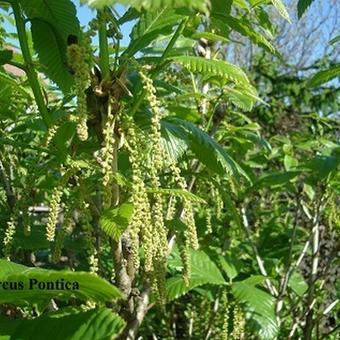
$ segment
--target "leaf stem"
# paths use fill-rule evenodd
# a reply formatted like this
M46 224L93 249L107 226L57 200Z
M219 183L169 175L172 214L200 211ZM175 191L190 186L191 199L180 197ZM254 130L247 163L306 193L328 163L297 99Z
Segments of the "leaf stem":
M51 118L45 104L44 97L41 90L36 71L35 71L27 39L25 25L20 6L17 0L13 0L11 3L15 19L18 36L20 45L22 52L25 65L25 69L29 83L32 89L35 100L41 115L47 127L51 126Z
M99 37L99 54L100 66L103 78L104 79L109 79L110 75L109 51L108 44L107 35L107 31L105 17L105 13L103 9L102 11L98 11L97 16L99 23L99 27L98 31Z

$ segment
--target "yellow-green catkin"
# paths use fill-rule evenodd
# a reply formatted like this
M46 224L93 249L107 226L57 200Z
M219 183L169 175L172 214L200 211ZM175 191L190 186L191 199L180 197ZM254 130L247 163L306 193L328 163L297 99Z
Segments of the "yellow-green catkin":
M56 226L58 217L58 213L62 196L63 194L63 185L58 185L60 186L55 187L53 191L52 196L50 203L50 210L48 219L46 227L46 239L51 242L54 241L55 237Z
M237 340L243 339L244 338L245 324L245 320L242 311L238 305L235 305L233 315L233 330L231 334L231 338Z
M102 163L101 163L103 175L103 198L104 208L109 208L112 203L112 198L113 192L112 188L114 176L113 169L114 156L115 152L116 144L114 133L115 117L111 110L111 105L109 105L108 112L106 119L105 125L103 130L104 140L102 149L101 153L102 157Z
M187 227L187 232L186 234L190 242L191 247L196 250L200 247L199 246L196 228L194 215L194 211L192 203L189 199L183 197L183 209L182 218ZM176 164L172 163L170 165L170 169L174 177L176 182L180 189L186 190L186 184L185 180L181 175L179 167Z
M75 85L75 89L77 97L77 132L79 139L83 141L87 140L88 136L87 121L87 100L85 90L89 87L90 83L90 66L91 53L89 36L85 36L83 40L80 44L72 44L67 47L67 55L68 63L74 73Z
M206 219L205 217L206 223L206 234L211 234L212 232L212 220L211 222L212 216L212 212L210 208L207 208L206 211Z
M5 232L4 241L3 239L4 251L4 255L8 260L10 259L10 255L11 247L13 242L13 238L15 234L16 230L16 221L14 217L11 217L9 221L7 222L7 226Z
M142 234L144 246L145 258L145 270L148 272L152 270L152 235L150 206L142 174L141 165L141 157L142 151L138 142L137 130L132 121L126 116L128 127L127 133L129 142L126 145L129 151L129 158L132 168L132 195L131 199L133 203L134 207L133 215L128 228L131 240L133 258L135 270L138 270L140 264L139 257L139 240L140 234Z
M222 318L222 325L219 338L222 340L228 340L229 336L229 306L228 299L226 291L225 290L222 294L221 298L220 309L220 313L223 317Z
M45 147L49 146L58 129L58 125L55 124L50 127L49 128L45 137L44 145Z
M156 282L160 300L164 299L164 293L167 252L168 248L167 241L167 232L164 223L164 207L162 195L156 192L153 197L154 203L152 209L152 236L154 253L153 256L153 265L154 269L153 278ZM151 144L151 166L150 171L151 183L154 189L160 188L159 174L163 167L163 161L164 157L163 153L161 137L161 121L162 115L159 103L156 96L156 90L151 79L142 72L140 72L144 89L152 111L153 113L151 121L151 132L150 136Z

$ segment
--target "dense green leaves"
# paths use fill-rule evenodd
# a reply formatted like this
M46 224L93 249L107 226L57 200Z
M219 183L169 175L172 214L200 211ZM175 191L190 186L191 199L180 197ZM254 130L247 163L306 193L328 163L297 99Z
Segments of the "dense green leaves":
M125 322L116 314L109 309L105 308L99 308L86 311L78 308L69 308L56 312L46 314L32 320L12 319L2 316L0 318L0 338L4 340L9 339L45 340L50 338L55 340L76 339L92 340L93 339L112 339L119 335L125 326Z
M44 301L54 297L68 299L72 297L84 300L91 300L99 302L111 301L122 296L118 289L106 281L92 274L84 272L61 271L49 270L37 268L31 268L4 260L0 260L0 281L5 282L23 282L23 289L12 289L10 295L6 289L0 289L0 303L14 303L12 304L36 303L39 301ZM66 282L70 282L69 289L62 289L62 281ZM47 282L52 282L50 289L46 288ZM39 283L45 287L45 289L39 288ZM59 284L55 283L59 279ZM76 287L72 284L76 282Z

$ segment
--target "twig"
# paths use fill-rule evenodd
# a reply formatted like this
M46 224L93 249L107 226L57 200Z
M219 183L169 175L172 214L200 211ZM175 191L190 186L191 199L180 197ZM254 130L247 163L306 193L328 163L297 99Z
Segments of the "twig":
M278 292L276 288L272 284L268 277L267 271L266 270L264 266L264 262L260 256L257 248L255 244L252 240L249 228L249 224L245 209L243 206L241 209L242 219L243 223L242 224L244 230L247 236L247 238L252 248L259 268L261 273L264 277L266 277L265 283L272 296L276 297L278 296Z

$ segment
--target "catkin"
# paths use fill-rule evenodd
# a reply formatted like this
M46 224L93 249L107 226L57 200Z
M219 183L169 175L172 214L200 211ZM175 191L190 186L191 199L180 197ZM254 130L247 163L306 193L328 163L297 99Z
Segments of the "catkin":
M46 227L46 236L47 240L51 242L54 241L55 237L55 232L57 221L59 208L61 200L63 193L63 186L61 185L56 187L55 186L50 203L50 211L47 224Z
M101 163L103 175L103 198L104 208L109 208L112 203L112 188L114 175L113 170L114 154L115 146L116 148L115 142L114 129L115 121L115 117L111 110L111 105L109 105L108 114L106 118L106 122L103 131L104 139L102 151L102 163Z
M11 217L9 221L7 223L7 227L5 231L5 234L3 242L4 248L4 255L9 261L10 257L10 253L14 235L15 235L16 229L16 222L14 217Z
M91 37L87 36L82 41L81 45L77 44L72 44L67 47L67 55L68 63L71 68L74 72L75 86L75 90L77 98L77 132L79 139L83 141L87 140L88 136L87 121L87 100L85 90L89 87L90 83L90 70L91 66L89 60L91 59L90 38Z

